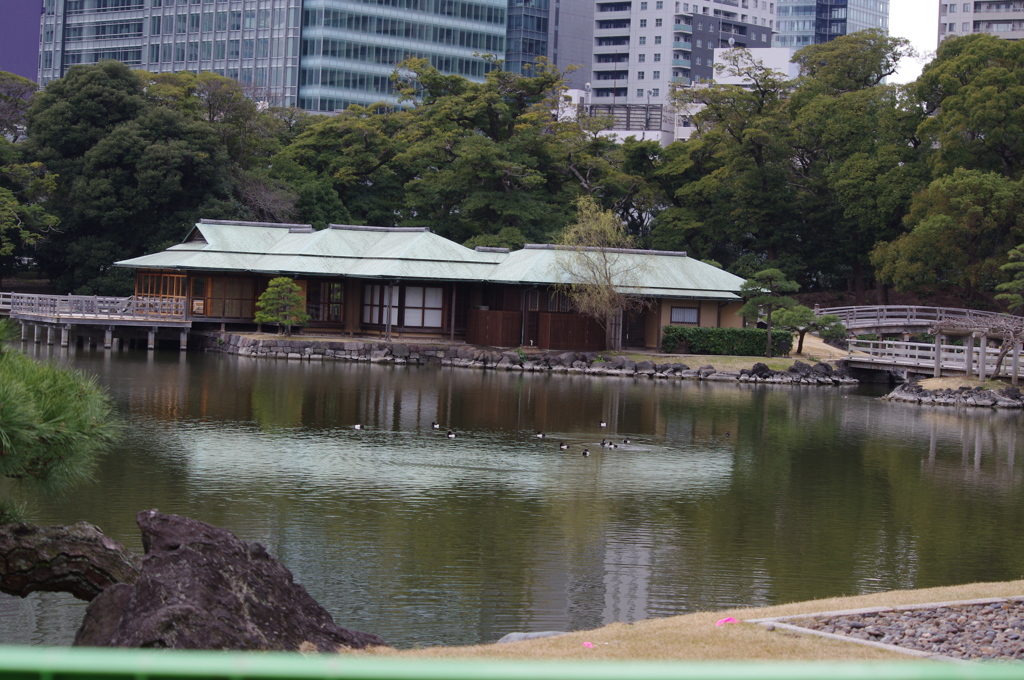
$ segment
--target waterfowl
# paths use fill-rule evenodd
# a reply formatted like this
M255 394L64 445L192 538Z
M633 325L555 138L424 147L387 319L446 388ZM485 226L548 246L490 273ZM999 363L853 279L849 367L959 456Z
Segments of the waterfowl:
M357 423L353 427L354 430L360 430L362 429L362 425Z
M623 439L623 444L631 444L630 439L626 438Z
M619 444L611 443L610 442L609 447L613 449L617 449Z
M537 431L535 435L538 438L544 438L545 436L543 432Z
M456 433L450 430L448 430L447 433L447 437L452 439L456 438Z
M438 422L434 421L431 425L432 429L440 429L440 425Z
M590 453L588 449L583 449L582 454L580 454L584 457L589 457Z
M599 424L600 427L607 427L607 422L602 420Z
M560 443L559 445L559 449L565 451L563 450L567 450L569 447L568 445L564 443Z
M608 442L603 438L600 444L602 447L606 447L608 446Z

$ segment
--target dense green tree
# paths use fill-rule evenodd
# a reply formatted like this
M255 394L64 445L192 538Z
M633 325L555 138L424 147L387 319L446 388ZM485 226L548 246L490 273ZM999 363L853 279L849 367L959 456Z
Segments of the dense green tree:
M1017 244L1024 241L1024 192L1021 184L996 173L958 169L951 175L937 179L915 197L907 222L911 231L891 241L879 243L872 254L872 260L881 278L903 291L927 284L951 286L961 289L966 300L973 300L979 291L992 290L1000 278L999 268L1006 262L1007 252Z
M796 305L789 308L778 309L772 313L772 325L786 331L798 334L797 354L802 354L804 338L807 332L825 332L831 336L842 337L845 333L845 328L837 315L825 315L817 316L812 309L802 305Z
M798 291L800 285L786 277L785 273L778 269L770 268L756 273L744 282L740 292L745 301L739 313L748 321L755 322L763 318L766 325L767 335L766 357L771 358L773 349L772 338L773 314L776 310L789 309L797 305L796 300L786 294Z
M10 273L13 269L16 258L28 255L31 247L45 234L57 226L59 219L45 210L44 202L56 190L56 178L37 162L21 163L21 149L0 136L0 275Z
M26 123L27 113L31 97L38 90L38 86L30 80L12 73L0 71L0 139L7 138L13 142L17 142L23 135L23 129Z
M886 78L896 73L902 60L916 55L908 39L891 36L878 29L871 29L837 37L829 42L807 46L797 51L791 61L799 66L802 79L801 96L821 94L834 95L869 89L881 84Z
M255 320L257 324L275 324L280 328L284 328L286 335L291 336L292 326L301 326L306 324L310 318L305 305L305 296L301 287L288 277L276 277L270 281L266 290L260 296L256 304L257 310Z
M1005 40L987 34L975 34L943 40L933 61L927 64L913 88L929 116L921 125L921 136L936 147L934 166L936 175L952 173L956 168L996 172L1018 180L1024 172L1024 45L1021 41Z
M1024 308L1024 244L1010 250L1007 254L1008 262L1000 267L1003 272L1013 276L1011 280L997 285L996 290L1000 292L995 298L1005 304L1011 313L1015 313Z
M44 491L61 491L89 477L97 457L108 449L115 439L117 428L109 398L93 379L81 373L34 361L6 345L17 331L7 320L0 324L0 478L33 485ZM24 510L5 498L0 498L0 524L15 521Z

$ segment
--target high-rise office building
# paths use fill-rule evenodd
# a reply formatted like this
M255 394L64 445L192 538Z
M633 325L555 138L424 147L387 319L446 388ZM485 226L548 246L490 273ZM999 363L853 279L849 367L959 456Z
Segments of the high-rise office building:
M868 29L878 29L888 33L889 0L775 0L777 8L776 34L774 40L774 46L798 48L808 45L825 43L837 37Z
M714 49L726 47L758 48L771 46L774 25L774 2L763 0L704 0L700 2L685 2L673 0L600 0L596 3L592 74L592 103L665 104L672 83L688 84L713 78Z
M212 71L240 81L258 97L273 104L296 105L314 111L332 111L352 105L392 100L390 76L396 64L407 57L425 57L444 73L457 73L479 81L491 66L480 55L491 54L503 59L507 0L233 0L44 0L41 27L39 81L42 85L63 75L70 66L114 59L151 72Z
M939 11L938 41L951 37L976 33L986 33L1005 39L1024 40L1024 0L984 1L963 2L940 2Z

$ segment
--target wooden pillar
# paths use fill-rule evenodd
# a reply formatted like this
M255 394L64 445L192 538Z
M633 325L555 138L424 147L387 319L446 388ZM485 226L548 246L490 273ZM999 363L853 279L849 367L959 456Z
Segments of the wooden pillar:
M980 381L985 381L987 369L986 363L987 357L987 344L988 340L986 334L982 334L980 338L978 376Z
M104 336L103 345L104 349L110 349L112 345L113 333L113 326L108 326L104 331Z
M33 342L38 345L41 341L41 332L39 324L33 324Z
M54 338L56 327L49 324L46 328L47 341L47 345L54 345Z
M1011 382L1014 386L1018 384L1018 370L1021 347L1021 343L1015 341L1012 359L1012 371Z
M974 375L973 366L974 342L974 337L972 333L965 336L965 376L969 378Z
M180 333L179 342L179 350L183 352L186 351L187 347L188 331L183 329Z
M61 337L60 346L66 349L69 345L69 339L71 328L70 324L65 324L61 330Z
M157 327L151 327L147 334L147 349L151 350L155 349L155 344L157 331Z
M943 340L943 336L940 332L935 335L935 355L933 377L941 377L942 344Z

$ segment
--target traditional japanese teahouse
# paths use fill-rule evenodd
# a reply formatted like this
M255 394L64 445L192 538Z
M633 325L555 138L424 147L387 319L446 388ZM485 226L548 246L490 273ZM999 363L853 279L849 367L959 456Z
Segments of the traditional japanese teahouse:
M317 231L309 225L201 220L181 243L164 251L115 263L136 269L136 299L161 303L162 308L179 310L195 327L254 328L255 302L272 277L290 276L304 289L311 329L355 336L439 338L493 346L532 345L547 349L603 350L609 346L608 333L628 347L659 347L662 326L674 324L711 327L741 327L739 291L743 279L678 252L638 250L602 250L602 254L616 259L616 271L634 273L619 289L650 301L646 311L610 321L607 331L590 318L576 312L556 285L569 282L564 258L581 257L577 251L560 246L531 244L513 252L500 248L467 248L424 229L337 225Z

